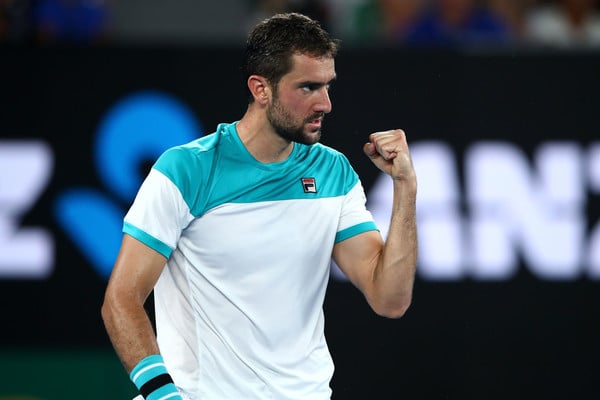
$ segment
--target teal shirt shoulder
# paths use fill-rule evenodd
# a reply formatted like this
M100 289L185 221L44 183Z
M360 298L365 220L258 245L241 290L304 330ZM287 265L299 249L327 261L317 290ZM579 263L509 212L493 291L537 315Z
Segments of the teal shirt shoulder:
M314 199L346 195L358 181L358 177L345 156L336 150L319 143L309 146L295 143L293 151L285 161L268 164L259 163L247 150L241 141L236 130L236 123L220 124L215 132L186 144L171 148L162 154L153 166L175 184L194 216L200 216L208 210L225 203L245 203L299 199Z

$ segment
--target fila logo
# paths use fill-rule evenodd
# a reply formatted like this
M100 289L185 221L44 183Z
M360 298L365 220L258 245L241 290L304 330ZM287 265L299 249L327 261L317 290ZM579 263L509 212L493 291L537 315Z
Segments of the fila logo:
M301 178L303 189L305 193L317 193L316 185L316 181L315 178Z

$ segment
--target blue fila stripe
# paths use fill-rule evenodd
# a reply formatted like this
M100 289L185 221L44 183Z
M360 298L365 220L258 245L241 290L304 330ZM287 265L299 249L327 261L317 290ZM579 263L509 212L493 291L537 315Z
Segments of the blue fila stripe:
M168 373L162 357L163 356L157 355L152 355L141 360L131 372L130 377L132 381L138 388L142 386L150 380L159 375Z
M338 232L335 238L335 244L345 240L349 238L368 231L379 230L373 221L369 221L367 222L361 223L350 227Z
M157 251L161 254L168 259L172 253L172 249L167 245L161 241L141 230L135 226L128 222L124 222L123 227L123 232L137 239L143 243Z
M183 400L172 379L168 373L163 359L161 355L150 355L139 362L133 369L130 374L131 379L138 389L145 400L165 400L169 399L176 400Z

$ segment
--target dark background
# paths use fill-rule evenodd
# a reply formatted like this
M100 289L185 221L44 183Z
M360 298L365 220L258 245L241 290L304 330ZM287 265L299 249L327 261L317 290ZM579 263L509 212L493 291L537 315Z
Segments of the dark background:
M333 383L334 399L509 399L596 398L600 393L598 382L600 284L584 274L570 281L546 281L532 275L523 261L516 277L506 281L484 282L467 278L459 281L429 281L417 276L412 307L401 320L390 320L374 315L358 291L347 283L332 279L325 304L327 339L337 367ZM30 389L11 386L10 364L22 354L51 354L60 361L62 355L89 351L115 357L98 314L106 282L96 274L83 254L56 221L52 210L57 196L68 188L83 186L104 190L92 159L94 136L106 111L125 95L142 90L158 90L177 97L193 111L208 133L220 123L239 119L245 109L245 95L238 70L241 48L85 48L67 47L51 49L0 48L0 139L34 139L46 141L52 148L55 162L50 185L22 221L22 226L42 226L55 235L55 267L47 281L0 280L0 363L4 372L0 379L0 395L27 394ZM412 51L381 48L343 50L336 62L338 79L332 90L333 112L326 119L323 142L345 152L368 190L379 173L360 152L367 135L374 131L399 127L407 131L410 141L436 139L448 143L459 157L471 143L483 140L502 140L515 143L528 154L541 142L552 140L577 141L584 149L599 138L600 54L577 52L528 52ZM598 193L587 193L587 217L591 228L600 218ZM73 385L85 386L85 377L76 382L62 375L65 400ZM115 358L113 374L127 381ZM123 394L114 394L110 398L128 398L127 382ZM78 368L76 359L69 368Z

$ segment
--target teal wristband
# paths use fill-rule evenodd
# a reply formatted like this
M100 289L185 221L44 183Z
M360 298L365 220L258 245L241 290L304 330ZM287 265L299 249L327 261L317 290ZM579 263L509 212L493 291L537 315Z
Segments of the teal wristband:
M183 400L166 368L162 356L157 354L148 356L141 360L133 369L130 374L130 378L136 386L145 400Z

